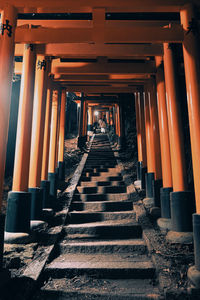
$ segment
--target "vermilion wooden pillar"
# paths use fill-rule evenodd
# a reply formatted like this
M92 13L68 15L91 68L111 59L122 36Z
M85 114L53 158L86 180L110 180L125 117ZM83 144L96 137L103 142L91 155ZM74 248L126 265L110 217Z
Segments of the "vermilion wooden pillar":
M13 72L14 60L14 47L15 31L17 15L17 10L12 6L8 4L1 12L1 22L4 29L0 28L1 37L0 60L0 110L1 114L0 121L0 134L1 138L0 147L0 206L1 208L4 176L6 156L7 142L9 122L10 109L11 97L11 92ZM4 28L8 24L11 30Z
M158 114L157 103L156 94L155 81L153 80L152 79L148 86L149 94L148 92L149 97L150 117L152 136L153 142L152 140L153 149L155 160L155 171L153 185L153 192L154 204L156 207L160 207L160 189L162 186L162 172L161 159L160 142L159 127L158 118Z
M84 102L85 102L84 98L84 94L82 92L81 97L80 106L79 123L79 133L78 142L78 146L81 150L84 146L86 141L85 142L84 132L85 128L84 127L84 114L85 106Z
M52 101L52 90L53 92L52 84L50 80L48 80L47 87L46 105L45 118L44 138L43 147L42 167L41 176L41 186L43 189L43 208L48 208L48 209L52 208L52 204L50 196L50 182L48 179L48 166L49 156L50 136L51 115Z
M183 140L183 130L179 105L180 98L179 93L179 89L175 65L175 62L173 50L173 46L166 43L164 45L164 65L166 88L167 109L168 117L169 135L170 145L171 161L172 173L173 191L170 195L172 227L173 232L168 232L168 239L173 242L179 242L179 236L183 237L184 234L175 234L174 232L178 233L185 232L189 239L191 234L187 233L192 230L191 221L191 194L187 190L186 170L185 163L185 158ZM181 240L184 241L184 238Z
M158 224L161 228L166 229L170 229L171 223L170 219L171 215L170 208L170 193L173 191L172 184L171 157L170 153L169 136L166 100L166 93L164 75L164 70L163 61L162 57L155 57L157 70L156 75L157 97L158 114L159 120L160 142L162 169L163 187L160 191L161 205L161 216L162 218L158 220Z
M122 109L122 104L120 103L117 107L117 111L118 127L119 125L118 132L119 130L118 144L119 148L122 148L125 144L124 133L123 128L124 130L123 125Z
M83 133L85 144L87 141L87 132L88 116L88 105L86 101L84 101L84 105L83 116Z
M52 102L51 120L50 139L49 157L48 172L48 179L50 182L50 194L53 198L57 196L57 188L56 163L55 165L56 159L57 137L58 123L59 103L59 93L58 89L54 89L53 91Z
M56 140L56 145L55 162L55 170L57 178L58 180L58 156L59 146L59 142L60 126L60 121L61 105L61 90L59 87L58 92L59 92L58 95L58 114L57 123Z
M18 116L17 134L16 138L15 157L13 177L13 183L12 190L9 194L8 199L8 203L6 223L6 229L5 240L8 242L17 242L16 238L21 240L22 243L29 237L28 233L30 230L30 217L31 195L28 191L28 181L30 158L31 129L32 125L33 97L35 73L35 45L24 45L23 62L21 82Z
M145 187L145 174L147 170L147 165L146 146L145 126L144 109L144 103L140 92L136 92L135 95L135 103L137 132L137 137L138 153L138 157L137 176L138 180L141 180L141 188L144 189Z
M153 81L152 81L145 86L144 98L145 116L146 138L147 160L146 186L146 198L143 203L154 205L152 206L160 206L159 190L161 186L161 166L160 159L159 136L158 120L157 111L157 107L154 88Z
M59 142L58 161L58 176L59 180L65 180L65 168L64 155L65 137L65 118L66 114L65 110L66 106L66 89L62 89L61 98L60 118L60 122L59 127L60 125L59 136Z
M193 166L194 182L195 190L196 208L196 212L193 216L194 249L195 255L195 266L190 268L188 274L190 279L196 287L200 288L200 181L199 183L200 177L200 62L199 35L198 20L195 14L195 9L191 4L187 4L189 5L184 6L180 13L181 19L181 23L185 31L183 46L184 63L187 94L188 108L189 120L191 143L192 156Z
M119 129L120 131L119 126L118 111L118 104L115 104L114 111L115 117L114 115L115 119L115 129L117 140L117 144L118 142L118 141L120 134Z
M154 149L155 163L155 180L162 180L162 174L160 145L159 125L158 120L158 116L157 101L156 96L155 83L153 79L152 82L148 85L149 93L149 98L150 116L151 126Z
M88 128L87 126L88 135L92 135L93 131L92 124L93 124L93 120L91 119L93 119L92 114L92 108L90 105L88 108Z
M48 71L48 67L47 62L44 55L37 55L36 65L35 84L34 92L33 115L32 127L31 142L30 166L29 177L29 190L32 194L31 209L31 226L36 226L43 223L42 221L43 195L43 191L40 187L41 183L41 176L42 162L43 146L45 118L46 94L47 81Z

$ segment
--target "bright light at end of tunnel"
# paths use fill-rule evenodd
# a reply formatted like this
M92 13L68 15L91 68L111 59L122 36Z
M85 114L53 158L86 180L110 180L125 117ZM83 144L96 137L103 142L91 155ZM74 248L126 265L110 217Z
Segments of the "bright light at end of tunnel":
M98 116L99 113L100 112L96 111L94 112L95 116Z

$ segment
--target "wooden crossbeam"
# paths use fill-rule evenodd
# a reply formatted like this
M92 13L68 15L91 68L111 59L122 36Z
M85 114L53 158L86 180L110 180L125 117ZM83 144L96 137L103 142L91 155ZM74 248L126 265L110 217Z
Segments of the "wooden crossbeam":
M147 61L144 63L89 63L84 63L80 64L70 63L60 63L56 60L55 59L52 63L52 67L51 72L54 74L97 74L95 75L102 74L153 74L157 71L156 70L154 61Z
M37 45L36 50L39 54L43 54L47 56L57 56L69 58L95 58L99 56L104 56L112 58L120 58L129 57L129 58L137 56L159 56L163 55L163 46L160 44L145 44L147 45L141 44L124 44L126 45L120 44L103 44L99 45L93 44L86 44L82 43L81 45L77 43L72 44L66 43L59 43L55 44L49 43L44 46L42 45ZM23 44L15 44L15 56L23 56Z
M117 87L99 86L71 86L69 87L64 85L66 88L68 92L76 92L93 93L133 93L138 91L137 87L120 87L122 88Z
M103 36L101 34L101 39L97 42L106 43L152 43L175 42L179 42L183 41L184 33L182 26L177 25L170 28L146 27L119 28L105 28ZM17 27L15 35L15 43L32 43L37 44L60 43L90 43L94 42L94 35L93 28L42 28L44 27L36 28L25 28Z
M181 6L188 2L192 2L188 0L152 0L142 0L144 1L137 0L131 1L133 0L101 0L101 2L98 0L66 0L56 0L58 1L50 0L42 0L44 1L36 0L1 0L0 5L0 10L7 4L5 3L9 3L18 8L19 12L23 12L28 10L28 12L39 12L43 13L48 12L50 13L55 12L91 12L93 8L101 6L110 12L126 11L137 12L175 12L179 11ZM198 4L198 0L194 0L192 1Z

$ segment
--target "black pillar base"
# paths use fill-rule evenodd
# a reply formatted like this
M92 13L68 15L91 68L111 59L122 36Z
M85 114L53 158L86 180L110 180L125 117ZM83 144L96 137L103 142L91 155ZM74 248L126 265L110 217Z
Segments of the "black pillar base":
M164 218L170 219L171 218L170 201L170 194L173 190L174 189L170 187L168 188L161 188L160 190L160 194L161 210L161 217Z
M154 180L153 183L153 195L155 207L159 207L161 206L160 203L160 190L162 186L162 180Z
M3 260L4 244L4 236L5 220L5 216L4 214L0 214L0 273L2 270L3 264Z
M43 219L43 215L42 211L43 207L43 194L44 192L42 188L37 188L38 187L34 188L29 188L29 192L31 193L31 220L41 220Z
M93 131L93 125L92 124L88 124L87 127L87 131Z
M81 149L86 146L85 145L85 144L87 140L87 135L85 136L78 137L78 147Z
M50 195L56 198L57 196L57 174L55 173L48 173L48 179L50 182Z
M120 149L126 148L125 147L125 138L121 136L121 137L118 136L117 142Z
M46 181L41 181L41 187L43 191L43 208L52 208L52 205L50 197L50 181L44 180Z
M154 194L153 196L153 184L154 178L154 174L153 172L151 173L147 173L145 174L146 190L146 198L153 198Z
M145 178L147 171L147 167L142 167L141 170L141 189L144 190L145 190L146 182L145 183Z
M137 180L141 180L142 178L141 179L142 171L142 161L138 161L137 164Z
M58 163L58 179L61 181L65 181L65 162L63 161L61 162L60 160Z
M171 216L172 224L172 231L179 232L191 232L192 230L192 209L193 211L192 203L193 205L192 193L188 191L181 191L179 192L174 192L170 193Z
M8 200L7 209L6 220L5 231L7 232L11 232L15 233L19 232L20 233L24 232L25 233L29 233L30 231L30 221L31 201L31 193L25 192L12 192L12 191L8 193Z
M188 277L192 283L195 287L195 288L200 289L200 214L195 213L194 215L193 213L193 231L194 247L194 251L195 265L189 268L188 271Z

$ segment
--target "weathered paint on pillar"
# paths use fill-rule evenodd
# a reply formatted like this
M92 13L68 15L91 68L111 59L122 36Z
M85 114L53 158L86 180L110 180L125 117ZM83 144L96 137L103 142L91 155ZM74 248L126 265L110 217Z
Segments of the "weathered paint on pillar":
M1 138L0 149L0 206L1 208L2 198L3 184L5 168L6 155L8 132L11 97L11 92L13 71L14 63L13 64L14 58L14 49L15 29L16 25L17 13L16 8L8 4L1 12L1 24L4 25L0 31L1 36L0 61L0 134ZM5 28L6 24L12 27Z
M63 162L64 160L64 150L65 132L65 115L66 97L66 89L62 89L61 100L60 118L60 122L59 139L59 147L58 158L58 162Z
M159 118L160 144L161 152L162 169L163 187L165 188L172 187L172 181L171 160L170 151L169 138L168 121L167 116L166 95L164 76L163 63L162 57L157 57L155 58L156 62L157 71L156 75L157 95L158 116Z
M41 180L43 181L47 181L48 179L48 167L49 155L50 137L50 133L51 117L52 99L52 85L50 81L48 83L47 94L46 103L45 122L44 137L43 150L42 167Z
M192 5L188 4L182 9L180 14L181 18L181 23L185 31L183 46L184 63L187 93L187 97L189 120L190 134L191 140L191 144L193 167L194 181L196 204L196 209L197 213L200 213L200 153L200 82L200 55L198 29L198 21L195 17L194 9Z
M28 181L30 158L31 130L32 126L33 99L34 86L35 72L35 61L36 59L34 45L26 44L24 47L23 59L22 74L20 92L18 116L17 135L16 139L15 156L12 191L28 191Z
M42 162L43 146L44 130L45 116L46 94L46 90L47 72L48 68L47 66L47 62L44 55L38 55L37 58L36 65L35 86L34 93L33 116L32 126L31 147L30 163L29 180L29 188L33 188L40 187L41 177Z
M183 129L181 123L181 116L178 105L179 95L177 77L174 64L174 60L173 51L171 45L164 43L164 67L166 87L166 95L167 105L168 121L169 131L170 149L171 159L172 173L173 191L176 192L181 191L185 191L187 188L186 174L185 161L184 149L183 140Z
M53 91L52 102L51 122L50 137L50 143L49 156L48 173L55 173L55 163L56 155L57 137L57 133L58 117L58 113L59 97L59 93L57 89Z

